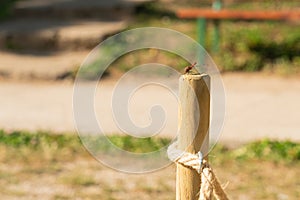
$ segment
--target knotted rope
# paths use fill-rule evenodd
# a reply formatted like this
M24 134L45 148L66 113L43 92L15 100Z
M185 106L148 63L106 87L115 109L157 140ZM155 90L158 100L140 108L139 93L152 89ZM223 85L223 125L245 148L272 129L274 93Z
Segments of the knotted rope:
M201 183L199 195L199 200L211 200L212 193L213 193L216 199L219 200L228 200L228 198L226 194L220 184L218 180L213 171L209 165L206 160L203 160L203 157L201 152L194 154L182 151L177 148L177 144L175 141L174 143L170 145L167 151L169 159L172 161L182 165L182 166L196 170L201 176Z

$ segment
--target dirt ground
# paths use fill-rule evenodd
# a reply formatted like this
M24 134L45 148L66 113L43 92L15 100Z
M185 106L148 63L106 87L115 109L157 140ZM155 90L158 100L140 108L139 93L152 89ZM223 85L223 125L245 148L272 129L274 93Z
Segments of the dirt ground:
M262 138L289 139L300 141L299 129L300 107L299 101L300 97L300 79L297 77L284 77L261 74L226 73L222 76L224 83L226 98L226 117L220 141L228 143L232 143L236 142L241 143ZM7 81L2 80L0 86L0 127L6 130L50 130L56 132L75 132L74 126L72 103L73 83L68 81L15 81L17 80ZM143 102L140 107L135 107L132 111L131 115L135 120L146 119L140 123L146 123L150 121L147 115L148 111L146 106L150 106L157 96L165 97L160 102L167 112L167 121L166 125L162 131L161 135L171 137L175 136L177 126L173 126L177 121L177 101L168 95L166 90L149 87L139 92L136 98L142 98ZM96 94L96 112L100 115L111 116L112 112L110 108L110 99L114 86L113 81L107 80L101 86L102 90ZM106 133L116 133L120 132L112 117L101 118L101 122Z
M168 167L152 173L140 174L132 174L120 173L100 164L89 155L80 153L72 155L62 156L67 153L61 149L58 155L51 153L53 148L45 149L39 152L33 152L23 149L19 149L17 155L4 147L0 147L0 158L1 162L0 169L0 198L9 200L18 199L42 199L49 200L76 199L81 200L86 199L117 200L133 200L138 199L149 200L153 199L166 200L175 199L175 183L176 169L174 165ZM250 160L246 161L228 160L215 163L212 155L212 165L220 181L231 199L242 200L260 199L267 200L297 200L300 196L299 189L300 185L298 177L300 176L299 163L289 164ZM11 154L14 156L6 156Z

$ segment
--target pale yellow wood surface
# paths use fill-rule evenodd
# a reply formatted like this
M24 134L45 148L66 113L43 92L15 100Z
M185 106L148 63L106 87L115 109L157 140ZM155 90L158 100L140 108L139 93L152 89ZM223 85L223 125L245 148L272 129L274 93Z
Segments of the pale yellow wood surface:
M179 80L179 124L178 147L180 149L192 153L197 153L201 148L201 152L208 152L208 136L210 113L210 94L209 90L210 84L210 77L207 75L188 75L182 75ZM200 175L195 170L189 169L178 164L177 166L176 189L176 200L197 200L199 196L200 186Z

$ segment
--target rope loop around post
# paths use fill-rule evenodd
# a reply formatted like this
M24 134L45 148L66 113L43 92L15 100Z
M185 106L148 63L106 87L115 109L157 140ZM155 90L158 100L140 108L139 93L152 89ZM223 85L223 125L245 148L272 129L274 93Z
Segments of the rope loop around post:
M197 171L201 176L201 184L199 194L199 200L211 200L211 197L213 193L215 197L218 200L227 200L229 199L223 189L214 173L212 169L209 165L207 161L203 159L203 155L200 151L195 154L190 153L182 151L177 148L177 142L174 142L169 146L167 151L169 159L173 162L174 162L183 166Z

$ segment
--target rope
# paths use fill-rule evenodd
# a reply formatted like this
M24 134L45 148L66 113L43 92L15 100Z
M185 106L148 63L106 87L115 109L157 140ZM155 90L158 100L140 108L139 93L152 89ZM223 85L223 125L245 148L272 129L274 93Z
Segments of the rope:
M212 175L211 170L208 169L210 168L204 168L201 174L201 184L200 189L199 200L210 200L211 198L213 189L212 184L210 184L212 181Z
M218 180L213 171L209 165L206 160L203 160L203 156L201 152L200 151L196 154L194 154L182 151L177 148L177 142L174 142L169 146L167 151L169 159L172 161L182 165L183 166L197 171L201 176L201 183L199 195L199 200L211 200L212 194L213 193L216 199L219 200L228 200L228 198L226 194L220 184Z

